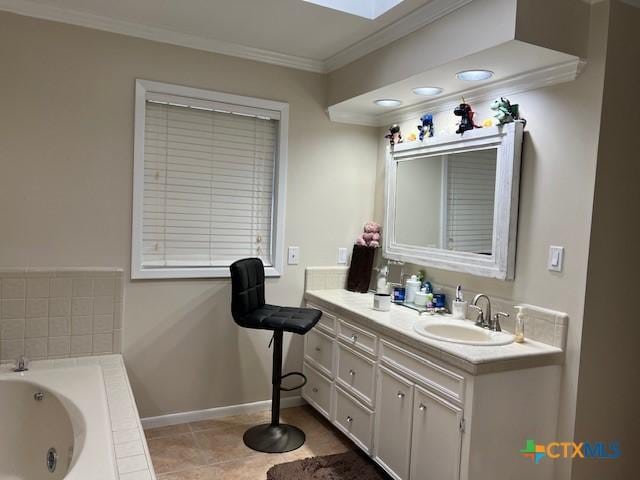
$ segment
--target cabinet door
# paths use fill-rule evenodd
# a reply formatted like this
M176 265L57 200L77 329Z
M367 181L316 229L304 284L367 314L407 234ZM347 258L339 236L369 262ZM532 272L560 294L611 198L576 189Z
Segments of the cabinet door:
M460 408L421 388L416 385L413 412L413 423L411 461L411 480L459 480L463 413Z
M387 472L395 479L405 480L409 478L409 472L412 410L413 404L413 386L411 382L385 368L380 365L379 370L378 386L376 404L376 421L374 447L376 459Z

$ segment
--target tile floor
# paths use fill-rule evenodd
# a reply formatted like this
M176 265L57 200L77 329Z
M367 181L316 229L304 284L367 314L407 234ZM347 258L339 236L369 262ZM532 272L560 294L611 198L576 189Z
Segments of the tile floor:
M248 427L269 421L269 411L146 430L145 433L154 467L159 480L265 480L267 471L271 466L303 458L339 453L356 448L351 442L309 406L285 409L281 410L281 421L298 426L305 431L307 439L305 445L296 451L282 454L266 454L253 451L244 445L242 439L243 433Z

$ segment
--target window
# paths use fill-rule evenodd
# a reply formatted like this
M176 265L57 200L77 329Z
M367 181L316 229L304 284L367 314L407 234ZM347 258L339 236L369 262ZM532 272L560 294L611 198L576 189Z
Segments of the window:
M442 243L452 250L489 255L493 254L493 242L497 153L495 149L478 150L467 153L463 152L447 156L446 188L448 205L446 222L447 239Z
M263 259L267 276L278 276L282 270L288 105L283 103L153 82L138 79L136 87L135 142L132 246L132 278L185 278L230 276L228 266L237 259L253 256Z
M373 20L377 18L404 1L405 0L304 0L304 1L335 10Z

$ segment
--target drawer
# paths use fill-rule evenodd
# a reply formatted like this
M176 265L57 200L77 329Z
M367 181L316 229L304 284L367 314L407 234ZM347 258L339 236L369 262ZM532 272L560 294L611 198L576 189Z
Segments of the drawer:
M394 368L409 377L430 387L434 390L459 403L463 402L465 380L463 376L427 358L422 354L415 353L407 348L396 345L382 339L380 348L381 358L383 363Z
M322 311L322 316L316 326L318 328L330 334L335 335L336 329L336 324L337 320L335 315L320 307L311 303L307 303L306 306L312 308Z
M337 352L338 356L337 377L338 381L343 388L358 397L369 406L373 406L373 402L375 389L375 370L373 361L342 344L338 344Z
M377 336L373 333L351 324L343 320L339 320L338 329L338 338L345 342L348 345L371 355L375 356L377 351Z
M352 397L339 387L334 388L335 396L335 402L336 408L335 425L344 433L366 452L370 452L373 428L373 412Z
M333 346L334 342L332 338L316 329L311 329L305 336L305 358L315 367L333 379L334 373L334 359Z
M307 379L307 384L303 387L302 392L303 397L315 408L327 418L331 420L331 393L332 385L331 381L315 369L305 362L303 366L303 372Z

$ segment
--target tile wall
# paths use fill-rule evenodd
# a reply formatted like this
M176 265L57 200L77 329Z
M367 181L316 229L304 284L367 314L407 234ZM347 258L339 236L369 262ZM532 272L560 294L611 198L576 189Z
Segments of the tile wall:
M21 354L31 360L117 353L121 351L123 307L123 269L0 269L0 363L14 362Z

